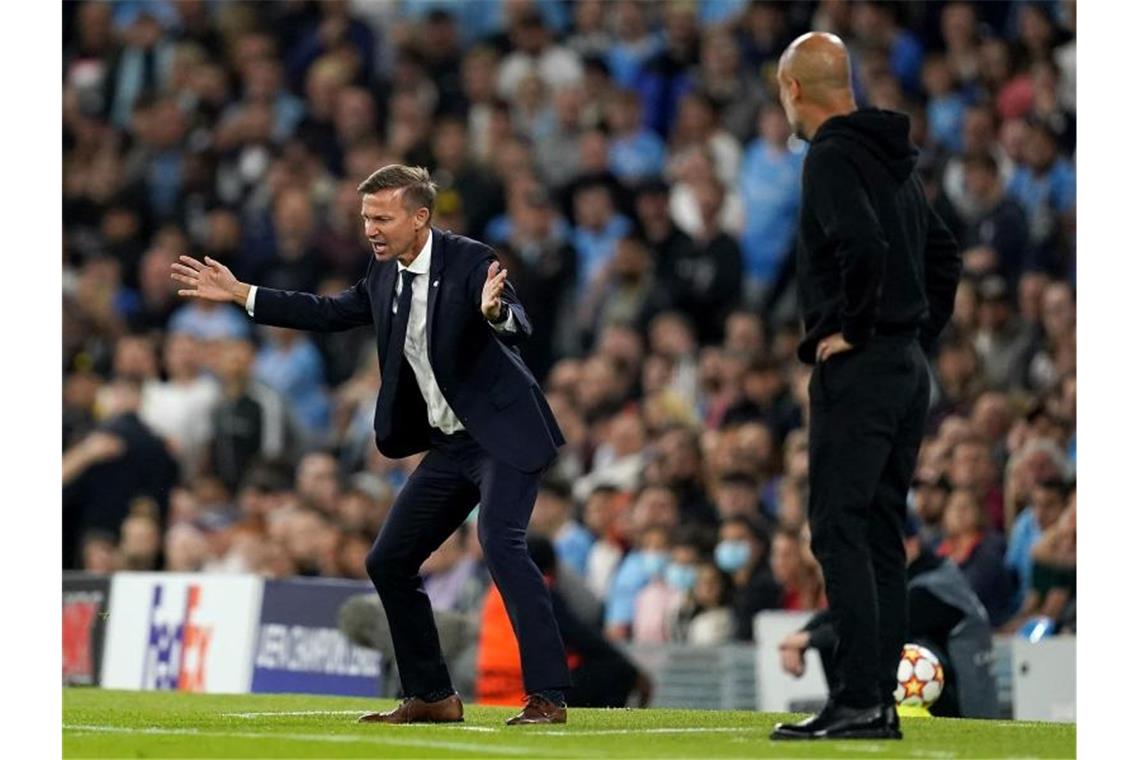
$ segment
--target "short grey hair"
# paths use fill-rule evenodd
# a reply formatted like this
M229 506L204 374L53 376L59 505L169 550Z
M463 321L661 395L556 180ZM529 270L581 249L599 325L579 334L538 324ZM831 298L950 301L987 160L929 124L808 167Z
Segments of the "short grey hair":
M375 171L357 187L357 191L363 194L371 194L382 190L393 189L401 190L406 209L413 212L420 207L426 207L429 211L429 217L433 211L436 194L436 186L426 168L399 164L390 164Z

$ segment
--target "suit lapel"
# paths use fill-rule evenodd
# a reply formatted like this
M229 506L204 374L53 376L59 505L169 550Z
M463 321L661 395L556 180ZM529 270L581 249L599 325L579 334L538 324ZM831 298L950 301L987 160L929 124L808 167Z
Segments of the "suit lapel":
M433 236L431 261L428 285L426 325L426 336L429 359L431 355L433 327L439 295L441 278L446 262L446 247L444 235L437 229L433 227L431 232Z
M381 306L378 316L377 337L381 346L386 346L392 315L392 306L395 295L394 288L397 265L394 260L384 266L377 278L377 291L375 295Z

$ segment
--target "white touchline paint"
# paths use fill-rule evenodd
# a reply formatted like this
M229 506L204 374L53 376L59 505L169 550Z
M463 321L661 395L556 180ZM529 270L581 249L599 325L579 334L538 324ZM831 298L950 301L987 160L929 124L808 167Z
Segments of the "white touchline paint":
M838 741L833 745L836 750L844 752L864 753L871 754L883 754L887 749L884 745L876 743L857 743L853 741L846 743Z
M895 748L893 744L887 745L880 743L862 743L862 740L849 740L845 741L841 740L831 745L836 751L852 753L883 754ZM950 751L913 749L907 748L906 755L912 757L931 758L935 760L947 760L958 757L956 753Z
M231 712L218 714L225 717L252 718L286 716L310 716L333 715L362 715L368 712L367 708L358 710L320 710L286 711L248 712Z
M540 728L530 729L531 732L549 736L592 736L615 735L668 734L703 733L737 733L766 732L771 730L767 727L758 726L754 727L692 727L636 729L548 730ZM325 711L314 710L310 711L282 711L221 713L220 715L228 717L250 718L288 716L352 715L363 714L367 710L351 710ZM508 733L519 730L504 726L500 728L461 724L437 724L433 729L487 733ZM406 724L407 728L422 727L422 724Z
M546 754L540 749L515 745L493 745L424 739L403 738L390 735L338 734L313 734L219 731L202 730L191 728L167 728L157 727L135 728L97 725L65 724L63 730L78 734L91 733L120 733L162 735L191 735L205 738L214 737L260 740L273 739L283 739L301 741L344 743L370 743L430 749L439 749L485 753L493 755L506 755L532 756Z
M232 717L246 719L251 719L267 717L325 716L354 715L362 715L368 712L367 708L358 710L314 710L290 711L240 712L230 712L218 713L222 717ZM458 724L439 724L432 727L448 730L461 730L477 732L495 732L499 730L491 727ZM414 727L421 724L406 724Z
M64 724L62 729L73 734L114 733L161 735L185 735L262 740L270 738L304 741L339 743L372 743L432 749L440 749L526 756L561 754L545 752L538 748L513 745L487 745L474 743L400 737L389 734L319 734L201 730L196 728L174 728L154 727L134 728L115 726L80 724ZM614 735L727 733L744 734L769 731L767 727L695 727L628 729L558 730L532 729L526 732L530 735L576 737ZM870 754L884 754L889 748L881 743L858 743L853 741L836 743L830 746L838 752ZM360 714L359 710L346 711L305 711L250 713L223 713L230 716L247 717L301 715L327 715ZM439 724L432 729L444 728L448 730L503 734L518 733L519 729L453 724ZM957 753L925 749L908 749L908 755L936 759L947 759L957 757ZM407 729L423 728L423 724L406 724Z

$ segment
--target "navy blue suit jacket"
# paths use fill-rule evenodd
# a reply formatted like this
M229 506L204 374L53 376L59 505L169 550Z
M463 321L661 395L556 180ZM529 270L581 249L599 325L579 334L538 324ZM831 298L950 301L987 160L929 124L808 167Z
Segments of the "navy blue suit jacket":
M472 437L493 456L522 471L536 471L551 463L564 439L538 383L520 357L517 345L532 333L531 324L509 281L504 289L501 302L513 311L517 332L496 332L480 313L481 294L488 268L496 256L490 247L468 238L432 228L432 253L427 305L427 338L429 359L444 398ZM257 323L310 331L338 331L372 323L376 331L380 364L383 368L398 266L395 260L378 263L372 258L364 278L335 297L258 287L253 316ZM426 406L409 363L403 358L399 378L382 377L382 383L398 383L389 408L377 406L375 420L376 444L383 455L397 459L429 448L429 428Z

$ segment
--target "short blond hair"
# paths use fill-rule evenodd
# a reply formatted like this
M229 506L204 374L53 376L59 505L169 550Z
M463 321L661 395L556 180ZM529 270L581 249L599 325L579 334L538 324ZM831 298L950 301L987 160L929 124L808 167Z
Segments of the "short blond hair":
M437 189L426 168L395 164L390 164L375 171L357 187L357 191L363 194L370 194L389 189L397 189L402 191L402 196L406 208L412 212L421 207L427 207L430 216L433 212Z

